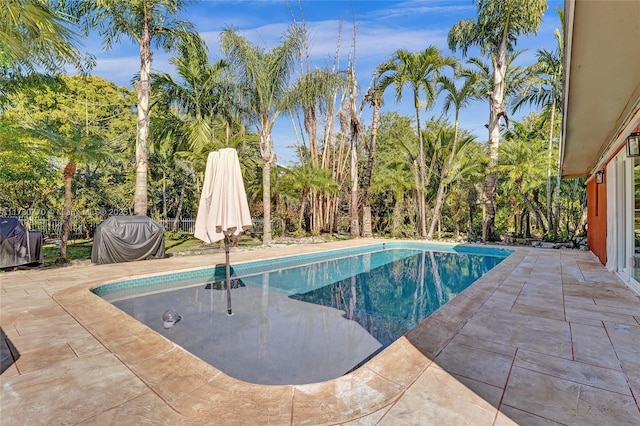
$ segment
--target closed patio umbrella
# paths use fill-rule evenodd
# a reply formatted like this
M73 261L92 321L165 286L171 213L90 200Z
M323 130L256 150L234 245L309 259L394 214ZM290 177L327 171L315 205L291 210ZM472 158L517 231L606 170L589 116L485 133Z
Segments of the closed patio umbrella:
M220 150L209 153L206 166L202 192L195 224L195 237L207 243L224 240L226 259L226 282L228 314L232 315L230 288L230 273L229 244L231 235L238 235L252 226L251 218L237 153L234 148L225 148Z

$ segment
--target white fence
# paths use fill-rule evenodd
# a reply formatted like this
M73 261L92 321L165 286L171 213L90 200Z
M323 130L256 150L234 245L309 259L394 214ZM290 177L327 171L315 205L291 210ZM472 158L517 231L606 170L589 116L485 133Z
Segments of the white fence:
M47 239L60 239L62 236L62 219L55 218L41 217L17 216L17 218L24 227L29 230L42 232ZM88 217L82 217L72 216L70 223L70 239L79 239L87 237L93 237L96 228L103 220L100 216ZM177 231L193 234L195 230L195 218L181 218L177 227ZM251 234L262 234L262 228L263 220L259 218L252 218L253 226L251 230ZM166 231L172 231L175 220L174 218L160 219L158 223L162 225ZM272 229L276 229L280 224L276 221L272 221Z
M192 235L195 231L195 219L191 218L182 218L179 222L177 232L184 232ZM172 231L175 222L175 218L170 218L166 219L162 219L158 222L163 226L166 231Z

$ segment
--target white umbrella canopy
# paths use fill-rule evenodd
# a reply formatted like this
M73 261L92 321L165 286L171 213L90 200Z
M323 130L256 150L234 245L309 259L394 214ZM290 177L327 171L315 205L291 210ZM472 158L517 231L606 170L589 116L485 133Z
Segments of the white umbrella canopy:
M252 227L251 218L237 153L234 148L226 148L209 153L207 161L201 197L195 224L195 237L207 243L212 243L224 239L226 258L226 284L228 307L228 314L231 316L229 244L229 237L240 233Z
M237 153L234 148L226 148L211 152L208 156L200 202L195 224L195 237L207 243L211 243L222 240L227 235L238 235L243 231L252 228L251 218Z

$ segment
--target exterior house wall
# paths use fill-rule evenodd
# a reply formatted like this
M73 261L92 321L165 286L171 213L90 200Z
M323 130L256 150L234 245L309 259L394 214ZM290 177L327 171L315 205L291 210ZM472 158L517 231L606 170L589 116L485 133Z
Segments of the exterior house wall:
M587 221L588 225L587 234L587 241L590 249L599 259L604 264L606 264L607 258L606 240L607 238L607 219L606 212L607 208L606 185L606 179L604 184L596 184L595 179L591 179L587 185Z

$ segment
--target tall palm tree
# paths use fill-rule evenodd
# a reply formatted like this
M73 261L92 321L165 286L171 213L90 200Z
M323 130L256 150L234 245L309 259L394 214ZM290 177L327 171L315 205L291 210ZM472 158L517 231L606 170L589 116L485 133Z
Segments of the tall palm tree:
M86 32L95 28L103 39L105 50L109 50L124 37L140 45L140 62L139 75L135 83L138 95L137 108L136 165L136 179L134 197L134 212L138 215L147 215L148 145L150 118L150 112L152 49L152 43L168 52L179 40L195 45L199 37L193 30L191 23L176 19L178 15L190 1L186 0L68 0L68 9L80 19Z
M454 57L442 56L440 50L434 46L430 46L423 51L419 52L412 52L402 49L397 50L388 61L378 65L375 72L375 78L378 82L378 86L383 91L391 85L395 85L395 97L398 102L402 99L403 90L405 85L409 85L412 90L415 111L418 140L418 205L420 226L418 227L423 238L427 236L426 223L425 185L426 179L426 166L421 126L420 107L432 107L437 95L436 82L443 68L447 66L454 67L457 62ZM420 96L421 89L425 95L425 100L421 103Z
M368 103L372 108L372 121L369 142L365 144L367 151L367 162L364 168L362 181L363 195L362 193L363 202L363 206L367 207L369 204L369 189L371 182L371 177L374 160L377 135L379 122L379 112L383 102L382 93L384 92L378 88L374 87L369 88L363 98L362 104Z
M346 86L346 80L343 75L328 68L320 68L310 72L307 65L305 72L297 79L285 98L284 103L292 118L299 112L302 116L302 125L304 132L301 132L302 140L306 136L307 143L298 143L299 155L301 161L310 163L314 167L323 167L329 170L333 168L327 162L327 153L330 149L330 129L332 124L331 120L325 120L324 125L325 131L318 132L318 121L322 122L321 118L323 113L333 120L335 99L338 92ZM317 233L326 226L322 211L329 199L322 197L313 189L310 194L312 232ZM323 135L318 138L318 133Z
M459 116L460 110L479 97L477 86L477 75L470 75L464 79L462 85L458 87L455 81L445 76L441 76L438 82L439 86L439 91L446 92L443 109L445 113L452 107L454 108L454 132L453 141L448 159L444 167L439 184L433 215L427 237L432 238L437 223L440 217L440 214L444 200L444 193L448 180L449 173L453 164L454 159L457 154L459 134Z
M499 125L501 117L507 117L504 101L506 85L506 74L510 56L514 49L518 36L536 34L547 6L547 0L473 0L477 7L477 18L464 20L456 23L450 30L448 36L448 45L454 51L459 48L464 57L472 46L479 48L482 55L491 58L493 81L493 86L487 94L489 101L489 119L488 126L489 138L490 170L498 164L498 150L500 138L500 129ZM488 215L483 224L483 240L494 239L497 175L491 171L485 179L485 194L488 204Z
M557 236L559 216L559 196L561 172L558 162L556 177L556 208L552 215L552 192L551 183L554 133L556 126L556 115L562 115L562 89L564 46L564 10L560 8L555 8L562 24L561 30L555 29L554 34L557 44L554 50L540 49L536 52L537 61L532 68L532 73L522 90L520 98L515 102L514 110L525 104L532 104L543 109L543 114L549 120L547 180L547 196L546 213L548 222L552 224L551 231L553 238Z
M271 132L276 119L284 109L282 102L287 91L295 59L301 48L300 29L292 25L284 35L280 45L267 52L255 46L231 28L225 29L221 34L221 46L228 59L237 71L238 87L242 88L241 93L242 103L249 117L260 135L260 151L262 159L263 199L263 243L268 244L272 241L271 228L271 167L275 160L275 154Z

